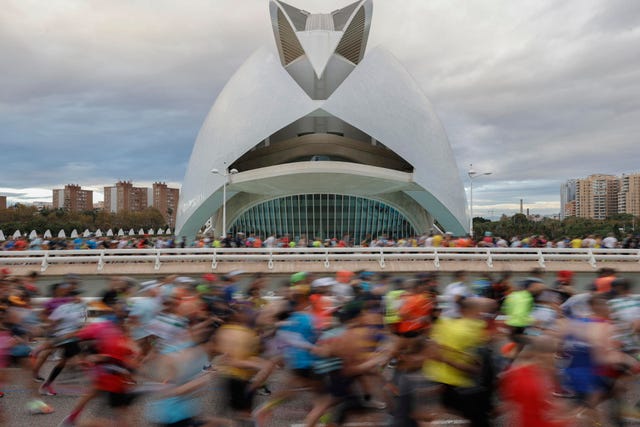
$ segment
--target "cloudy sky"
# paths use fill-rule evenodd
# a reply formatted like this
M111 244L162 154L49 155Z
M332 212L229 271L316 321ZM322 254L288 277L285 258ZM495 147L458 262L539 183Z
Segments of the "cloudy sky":
M51 189L74 182L101 192L93 197L102 200L102 187L124 178L143 185L158 180L177 185L182 181L194 140L207 112L227 80L252 52L263 45L274 46L266 0L0 0L0 194L9 196L9 201L51 201ZM559 185L567 179L597 173L621 174L640 171L640 1L627 0L467 0L376 0L369 46L384 45L404 64L433 103L449 135L463 177L471 162L477 171L490 171L494 174L474 180L474 213L490 217L516 211L521 197L532 213L551 214L559 212ZM290 0L293 5L311 11L329 11L351 3L347 0Z

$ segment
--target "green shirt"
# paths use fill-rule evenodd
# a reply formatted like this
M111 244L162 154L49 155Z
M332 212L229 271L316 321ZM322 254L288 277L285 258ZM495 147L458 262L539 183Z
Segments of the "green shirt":
M534 323L534 319L531 315L534 305L534 299L530 292L523 290L510 293L505 300L502 308L504 313L509 317L505 323L509 326L518 327L526 327L531 325Z

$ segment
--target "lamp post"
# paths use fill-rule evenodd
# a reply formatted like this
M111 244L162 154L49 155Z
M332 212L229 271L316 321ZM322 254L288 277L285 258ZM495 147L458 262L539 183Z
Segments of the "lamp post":
M223 207L222 230L222 238L225 238L227 233L226 214L226 189L229 179L229 175L233 175L238 173L238 170L234 168L235 169L228 170L226 167L226 161L225 164L225 168L222 174L218 169L215 168L210 171L213 174L220 175L224 177L223 190Z
M482 176L487 176L492 174L492 172L488 172L480 173L473 170L472 164L470 164L468 174L470 182L470 235L472 239L474 235L473 228L473 179Z

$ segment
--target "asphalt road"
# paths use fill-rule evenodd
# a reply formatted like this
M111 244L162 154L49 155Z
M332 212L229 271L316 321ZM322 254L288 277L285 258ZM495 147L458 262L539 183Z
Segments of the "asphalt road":
M86 389L88 381L85 373L79 370L67 369L61 374L54 385L59 395L42 398L55 408L55 413L47 415L30 415L25 407L30 395L25 386L30 381L20 369L11 368L7 372L11 375L8 381L1 389L6 393L4 398L0 399L0 408L5 418L4 425L14 427L55 427L69 414L77 400ZM269 427L303 427L302 421L312 405L312 395L302 392L276 410ZM352 413L345 426L352 427L387 427L388 416L384 410L364 410ZM216 416L225 416L227 405L220 380L214 380L204 398L205 415ZM147 393L141 395L132 408L131 415L131 425L144 427L151 426L145 415L145 405L151 395ZM103 398L100 398L88 405L84 417L100 416L109 417L111 413ZM430 425L466 425L466 422L454 416L446 415ZM283 384L283 372L277 372L269 381L269 387L276 392ZM634 388L627 396L627 400L631 401L640 397L640 387L637 380ZM430 404L434 398L422 393L420 399L422 403ZM260 404L268 398L256 395L255 404ZM52 366L49 362L42 370L43 374L47 374ZM640 426L640 422L627 422L627 426ZM153 384L143 383L141 388L150 388ZM503 419L496 422L497 426L506 425ZM250 424L237 424L238 427L250 427Z
M5 392L5 397L0 400L0 407L6 419L4 425L15 427L57 426L71 411L77 400L86 389L88 382L85 372L68 369L62 372L54 384L58 396L43 396L42 400L54 407L56 412L46 415L29 415L26 405L30 395L26 388L25 382L30 381L21 370L12 368L7 371L11 379L0 389ZM312 405L310 393L300 393L293 399L276 410L269 427L302 426L302 421ZM227 405L220 381L214 379L210 388L203 398L206 416L225 416ZM383 426L385 418L384 411L371 411L351 415L347 425L352 427ZM146 419L145 406L152 393L143 393L133 406L131 413L131 422L133 426L154 426ZM104 398L99 398L88 405L83 416L89 418L93 416L108 417L111 413ZM271 390L276 391L281 385L282 373L277 373L269 382ZM256 396L255 403L259 404L266 400L266 396ZM52 364L48 363L41 371L44 375L49 372ZM141 389L153 388L153 384L142 384ZM253 424L238 424L238 427L248 427Z

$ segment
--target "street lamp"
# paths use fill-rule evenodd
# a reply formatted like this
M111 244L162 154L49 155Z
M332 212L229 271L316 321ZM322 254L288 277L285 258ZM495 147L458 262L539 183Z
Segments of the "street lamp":
M213 174L220 175L224 177L223 190L223 207L222 230L223 232L221 237L225 238L227 234L226 221L226 189L229 179L229 175L233 175L238 173L238 170L234 168L229 171L226 167L226 161L225 164L225 168L223 174L217 169L215 168L210 171Z
M470 164L468 174L470 182L470 235L472 239L474 235L473 228L473 179L482 176L487 176L492 174L492 172L488 172L480 173L473 170L472 164Z

